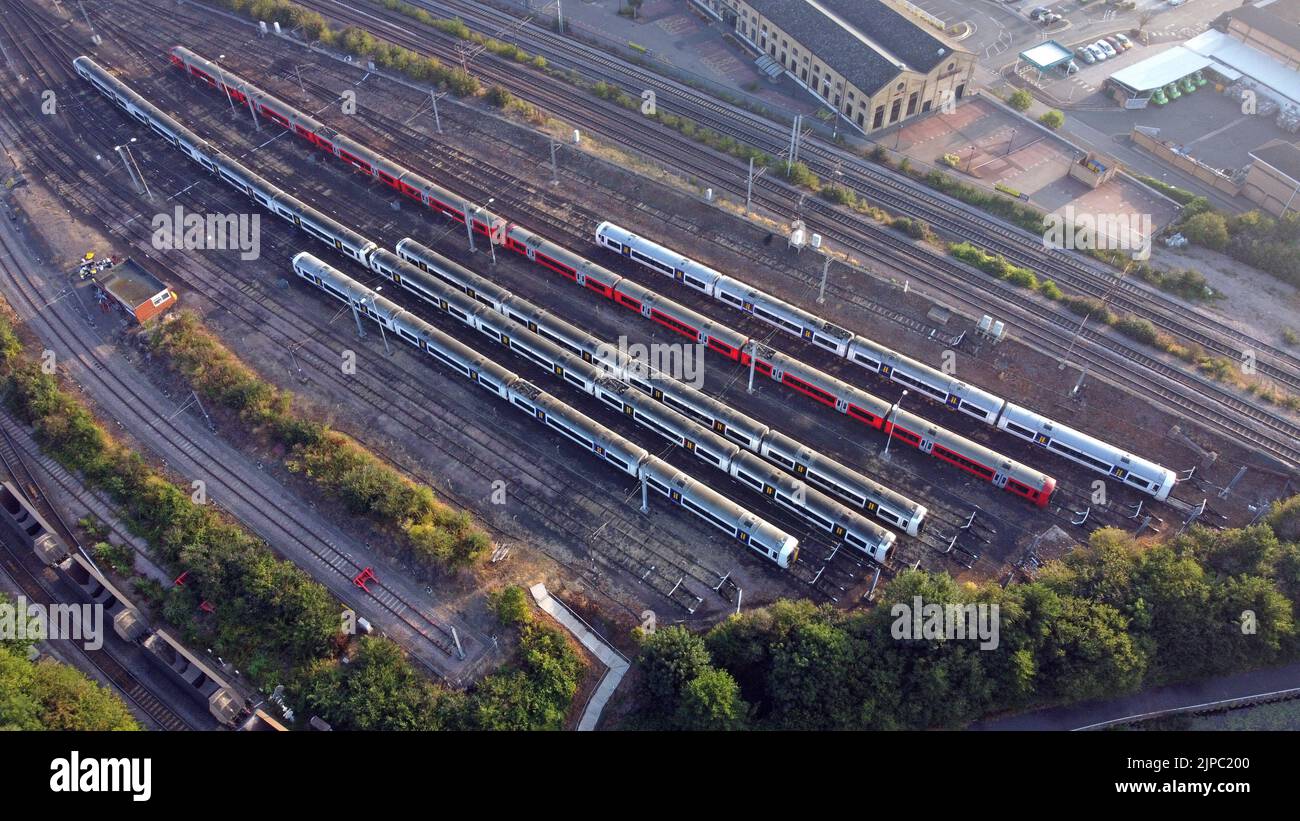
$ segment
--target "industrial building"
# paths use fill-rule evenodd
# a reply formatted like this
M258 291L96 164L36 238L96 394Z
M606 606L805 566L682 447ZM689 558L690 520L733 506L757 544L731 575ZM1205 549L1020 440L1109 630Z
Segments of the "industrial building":
M938 20L901 0L696 0L696 4L733 29L736 36L760 55L759 66L775 76L785 73L840 115L843 121L864 133L871 133L929 111L949 100L960 100L970 88L976 57L945 39Z

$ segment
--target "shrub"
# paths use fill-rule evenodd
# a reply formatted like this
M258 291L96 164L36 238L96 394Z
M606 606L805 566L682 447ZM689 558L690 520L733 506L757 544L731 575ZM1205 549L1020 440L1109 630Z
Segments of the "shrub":
M1223 251L1228 246L1229 236L1226 221L1222 215L1216 212L1204 212L1195 215L1183 223L1182 231L1189 241L1216 251Z
M1061 111L1053 109L1046 112L1038 118L1038 122L1046 127L1054 130L1059 129L1064 122L1064 116Z
M523 587L516 585L509 585L490 595L490 603L499 621L504 625L511 626L528 624L532 621L533 615L528 601L528 597Z
M1020 112L1025 112L1030 108L1033 99L1029 92L1023 89L1018 89L1011 94L1007 101L1012 108Z

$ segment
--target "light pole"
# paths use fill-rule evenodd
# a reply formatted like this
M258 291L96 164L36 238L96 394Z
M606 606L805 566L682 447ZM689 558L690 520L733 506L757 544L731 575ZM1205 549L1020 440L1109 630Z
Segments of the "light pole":
M489 248L491 255L491 262L494 267L496 263L494 241L491 235L492 228L489 224L488 229ZM490 197L483 206L476 206L472 214L476 215L488 208L494 201L495 197ZM469 235L471 251L475 251L473 237L472 218L466 220L469 231Z
M129 149L129 145L136 142L136 138L132 137L128 143L115 146L114 149L122 158L128 174L136 185L138 192L152 200L152 196L144 179L143 174L139 169Z
M390 357L392 354L392 350L387 341L383 323L380 319L375 297L381 291L383 286L381 285L374 289L375 293L369 297L370 304L375 314L375 321L379 327L386 351Z
M216 64L216 66L221 84L226 95L231 108L232 114L236 114L233 98L224 79L224 73L219 64ZM224 60L225 54L220 54L217 59L219 60Z
M890 429L887 438L886 446L881 457L888 457L890 445L892 442L892 437L894 428L894 424L892 418L894 411L901 407L901 404L908 394L908 390L904 389L898 401L891 406L890 417Z

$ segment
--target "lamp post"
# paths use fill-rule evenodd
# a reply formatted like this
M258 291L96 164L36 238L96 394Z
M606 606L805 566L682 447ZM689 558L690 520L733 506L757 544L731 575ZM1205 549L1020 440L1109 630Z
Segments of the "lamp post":
M890 429L887 438L886 446L882 454L882 458L888 456L894 428L892 417L895 410L901 407L901 404L908 394L908 390L904 389L898 401L891 406L890 417Z

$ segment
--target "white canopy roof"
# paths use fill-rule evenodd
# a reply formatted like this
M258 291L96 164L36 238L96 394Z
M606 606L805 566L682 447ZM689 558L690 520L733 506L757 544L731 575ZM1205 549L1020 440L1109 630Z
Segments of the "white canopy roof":
M1112 74L1110 79L1138 93L1152 91L1214 64L1213 59L1183 46L1176 46L1150 58L1126 67Z

